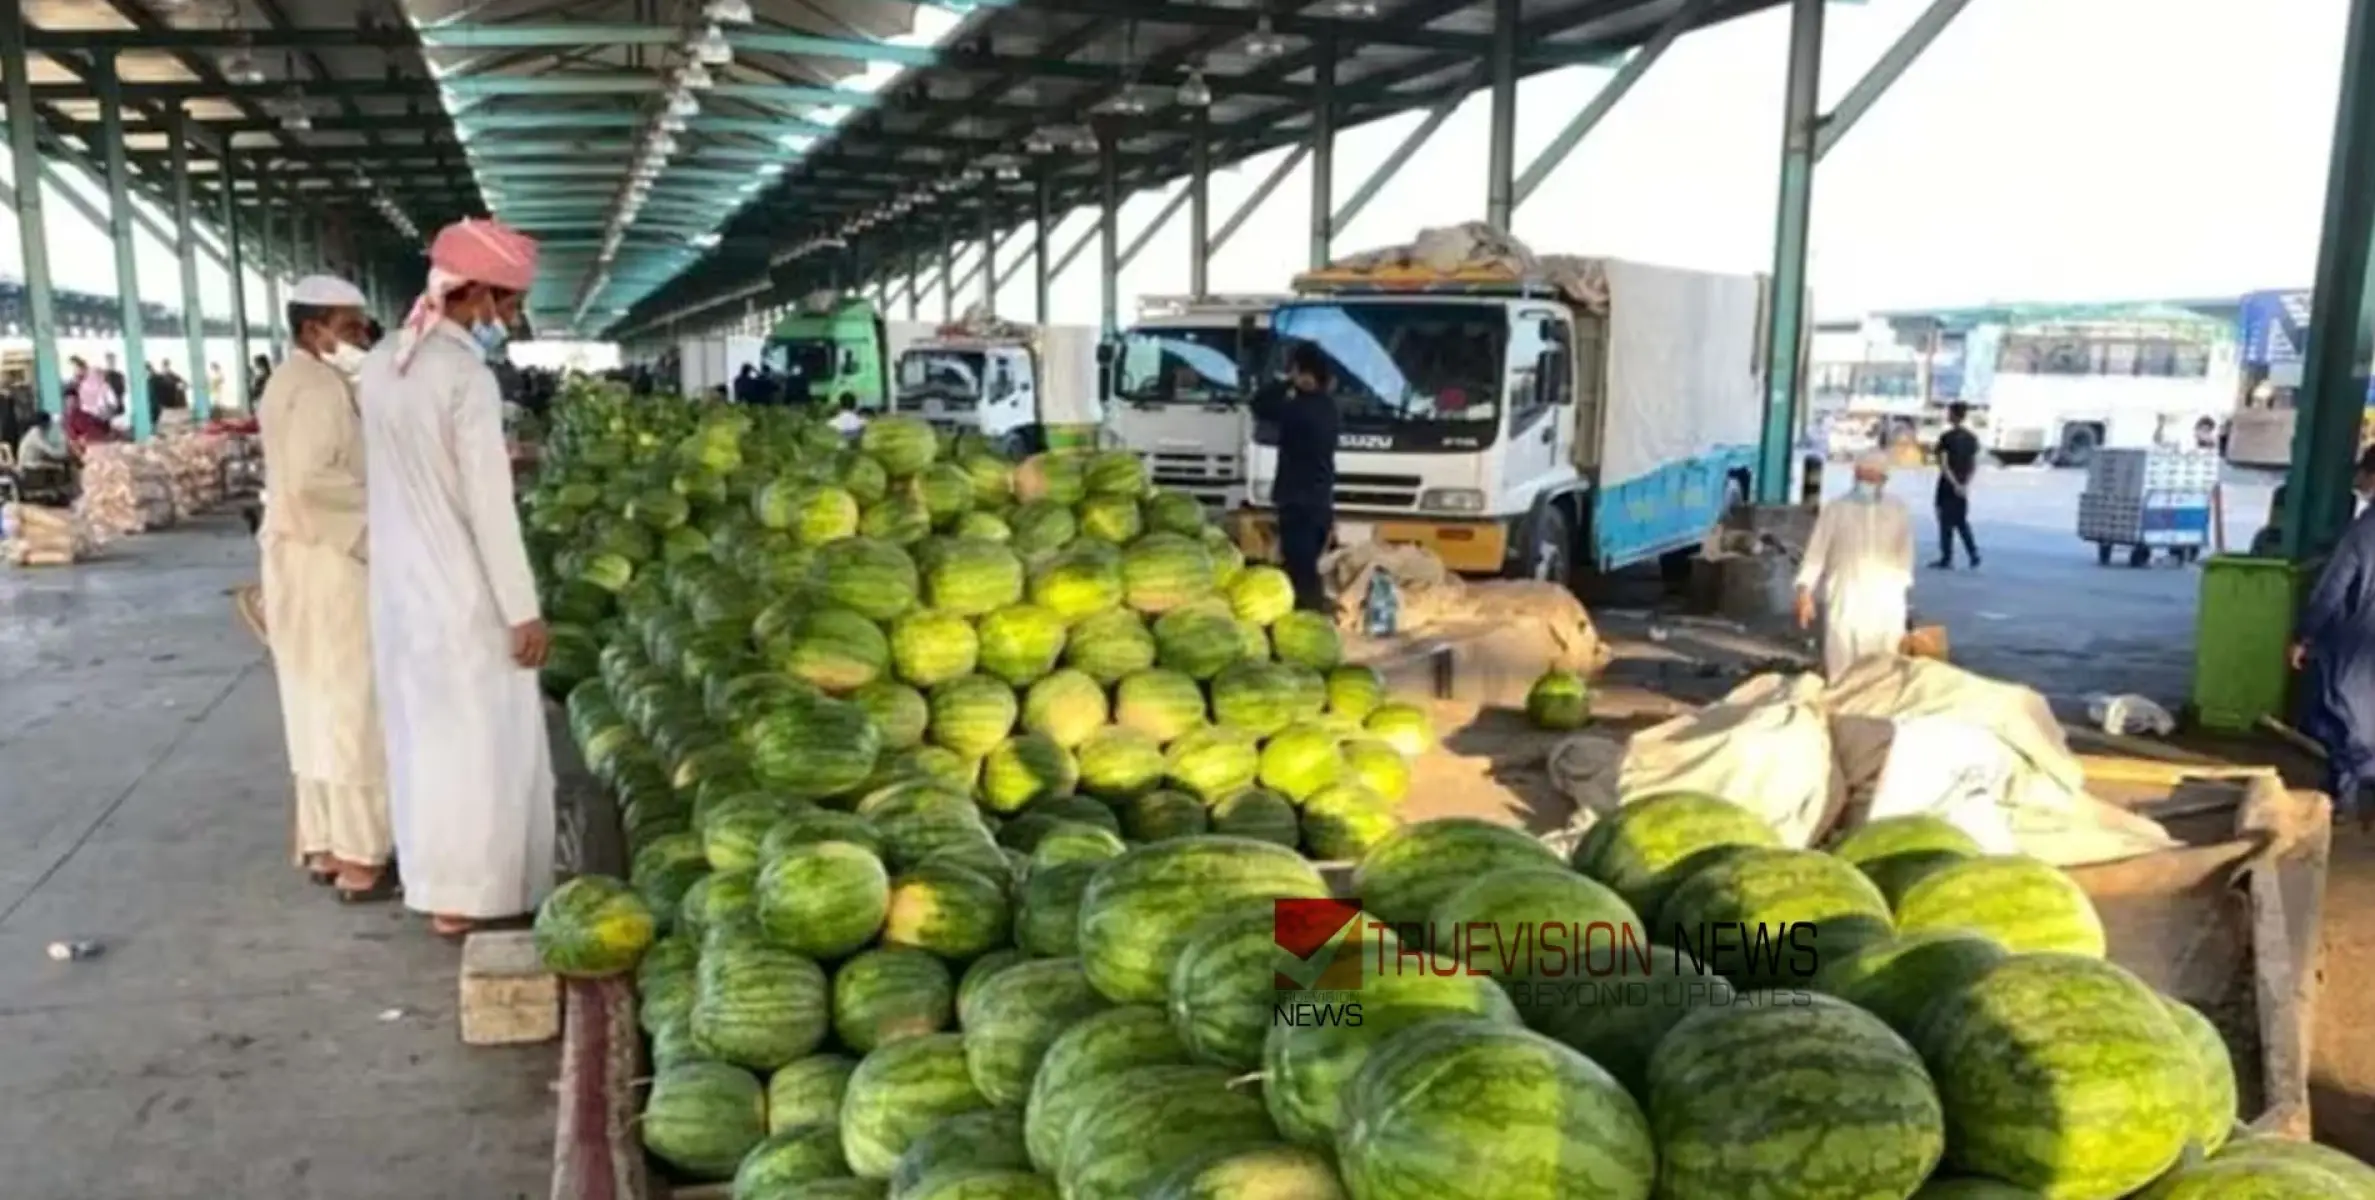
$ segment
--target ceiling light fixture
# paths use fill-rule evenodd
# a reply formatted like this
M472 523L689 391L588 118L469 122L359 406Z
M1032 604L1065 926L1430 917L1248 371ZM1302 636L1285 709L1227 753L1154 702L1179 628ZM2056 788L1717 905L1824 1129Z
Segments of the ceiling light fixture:
M699 100L688 90L677 90L670 93L667 100L666 111L668 115L682 119L690 118L699 114L701 110Z
M730 64L733 60L733 48L717 24L706 25L688 47L702 65L715 67Z
M1276 34L1269 16L1265 14L1258 19L1256 29L1244 40L1244 51L1248 56L1258 58L1271 58L1282 54L1286 51L1285 41Z
M1333 7L1334 14L1340 17L1361 19L1374 18L1379 14L1379 8L1374 0L1336 0Z
M1209 107L1213 101L1213 93L1200 70L1191 70L1184 81L1180 84L1175 94L1176 103L1184 107L1199 109Z
M1094 131L1084 126L1074 131L1069 142L1069 149L1076 153L1085 154L1093 154L1098 152L1100 148L1099 140Z
M698 61L691 61L684 64L678 71L677 82L679 88L689 91L707 90L714 85L714 79L704 65Z
M750 25L755 23L755 16L751 4L746 0L709 0L704 9L704 15L710 21L717 24Z
M259 84L265 81L265 76L253 55L244 48L228 53L221 61L221 70L227 81L234 84L247 85Z

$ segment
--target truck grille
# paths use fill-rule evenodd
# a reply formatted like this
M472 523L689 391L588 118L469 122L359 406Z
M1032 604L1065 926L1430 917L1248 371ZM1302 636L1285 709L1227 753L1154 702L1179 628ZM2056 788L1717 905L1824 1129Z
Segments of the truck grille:
M1421 478L1413 475L1339 474L1336 478L1333 494L1336 505L1372 509L1407 509L1417 507Z

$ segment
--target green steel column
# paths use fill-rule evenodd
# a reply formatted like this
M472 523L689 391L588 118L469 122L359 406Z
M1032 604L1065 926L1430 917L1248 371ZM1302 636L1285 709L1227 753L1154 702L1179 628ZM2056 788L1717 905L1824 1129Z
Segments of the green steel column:
M2367 77L2375 62L2375 0L2351 0L2321 239L2298 399L2295 440L2280 524L2285 556L2301 561L2330 551L2351 518L2353 476L2369 389L2369 362L2375 351L2375 201L2375 80Z
M1101 335L1111 338L1119 331L1119 254L1118 214L1121 203L1118 155L1119 130L1109 128L1100 131L1098 155L1100 208L1098 216Z
M1337 51L1333 39L1322 41L1315 49L1313 68L1313 108L1308 265L1314 270L1327 266L1332 258L1332 229L1334 205L1333 162L1337 112L1334 92L1337 74Z
M237 379L242 406L252 411L256 384L250 373L249 330L245 290L246 256L237 203L236 170L227 142L220 164L222 199L221 222L225 241L227 280L231 314L233 362L225 373L226 386Z
M180 279L186 360L184 374L192 417L203 423L211 413L212 399L207 388L205 351L206 317L198 280L199 253L193 216L187 142L187 120L181 104L174 103L167 117L174 223Z
M124 353L122 369L133 439L145 441L152 435L152 417L148 401L147 361L145 357L145 320L137 269L137 245L128 166L123 137L120 84L113 55L104 53L94 57L93 70L101 111L101 133L108 188L108 231L112 240Z
M994 315L996 311L996 298L999 284L996 259L998 246L995 225L995 213L990 204L991 194L986 188L981 199L979 222L982 251L983 301L985 313Z
M63 381L56 338L57 327L42 206L43 172L38 146L23 16L20 4L0 3L0 71L6 72L8 125L22 256L28 295L29 332L35 359L35 383L41 407L63 417Z
M1490 107L1488 120L1487 225L1506 234L1512 228L1515 206L1518 48L1521 0L1495 0L1489 62Z
M260 202L260 232L257 258L263 281L266 309L266 353L275 364L284 357L282 324L284 311L280 296L280 260L287 250L286 231L278 244L275 239L275 203L267 180L259 177L257 194Z
M1754 478L1756 502L1764 505L1789 502L1806 329L1806 279L1815 142L1820 121L1819 86L1825 0L1793 0L1789 66L1785 91L1785 124L1771 286L1764 337L1767 359L1767 388L1760 452Z
M1209 186L1211 163L1211 133L1208 107L1197 110L1193 118L1191 169L1187 186L1190 190L1189 229L1190 255L1190 293L1201 298L1209 294L1210 226Z
M1054 217L1048 173L1043 168L1034 178L1034 221L1032 254L1034 277L1034 319L1043 325L1051 321L1051 283L1049 241Z

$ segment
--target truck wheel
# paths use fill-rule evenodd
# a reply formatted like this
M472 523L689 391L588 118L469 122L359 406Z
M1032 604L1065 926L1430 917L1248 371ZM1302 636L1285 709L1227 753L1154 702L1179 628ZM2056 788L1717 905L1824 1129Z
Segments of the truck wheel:
M1571 525L1565 513L1555 507L1545 507L1531 524L1531 543L1523 547L1513 564L1513 577L1568 585L1573 568Z
M2131 548L2129 555L2129 567L2134 568L2142 568L2150 564L2152 553L2150 547L2141 545Z
M2113 548L2109 543L2097 542L2096 547L2099 565L2107 566L2110 564L2113 552Z

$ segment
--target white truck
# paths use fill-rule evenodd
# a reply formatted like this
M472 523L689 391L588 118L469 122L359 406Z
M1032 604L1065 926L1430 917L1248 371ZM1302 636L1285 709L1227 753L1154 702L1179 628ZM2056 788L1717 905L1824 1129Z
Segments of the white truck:
M1193 495L1216 513L1241 508L1246 497L1245 447L1251 433L1245 403L1250 393L1239 364L1264 361L1268 355L1270 310L1293 297L1284 295L1218 295L1198 297L1142 297L1137 321L1121 335L1113 354L1109 427L1122 444L1140 455L1154 484Z
M764 338L746 335L712 335L682 339L677 345L681 395L702 398L722 388L730 399L734 381L746 365L755 369L763 363Z
M1760 322L1768 288L1763 277L1706 273L1605 259L1533 256L1521 247L1476 247L1449 264L1436 230L1411 247L1367 255L1297 277L1297 299L1272 312L1273 364L1296 342L1315 346L1332 365L1341 420L1334 491L1337 543L1379 542L1423 545L1455 571L1565 581L1584 568L1604 571L1695 548L1729 508L1748 497L1760 434L1766 362ZM1250 461L1252 509L1237 525L1247 551L1265 554L1275 542L1275 517L1267 511L1276 470L1275 432L1257 422Z
M898 356L892 411L920 416L934 424L977 429L987 437L1022 452L1043 445L1094 444L1103 415L1098 331L1086 326L1026 326L971 316L911 342Z

